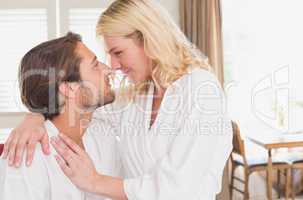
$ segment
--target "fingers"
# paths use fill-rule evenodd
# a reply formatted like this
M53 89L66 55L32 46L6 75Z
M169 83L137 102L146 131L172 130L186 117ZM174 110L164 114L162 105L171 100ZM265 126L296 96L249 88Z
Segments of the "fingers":
M21 164L21 163L23 156L26 145L26 138L23 137L22 139L21 137L16 146L16 150L14 163L15 167L19 167Z
M31 165L34 157L35 148L37 144L37 142L35 141L29 141L28 145L27 146L27 150L26 161L26 165L29 166Z
M51 154L50 153L49 142L49 138L47 134L44 134L44 135L41 141L42 149L43 152L47 155Z
M49 152L49 148L48 139L45 129L39 122L39 124L36 122L41 120L36 117L27 116L20 126L13 130L9 137L4 146L3 158L7 159L10 166L14 165L17 167L21 165L22 160L25 150L28 146L30 148L27 152L27 161L31 163L36 143L42 141L45 152ZM40 121L43 122L43 120Z
M3 154L3 158L6 159L7 159L9 151L10 147L9 149L14 133L14 131L12 131L9 136L4 145Z
M13 166L14 165L15 157L16 150L18 142L19 139L17 135L15 135L10 143L8 155L8 158L9 166Z
M66 145L73 151L77 154L79 155L83 155L84 152L83 149L72 140L68 137L62 134L59 135L59 136Z
M72 169L68 166L66 162L64 162L64 160L57 155L55 155L55 158L60 167L64 173L65 175L69 177L73 175Z
M39 127L35 135L34 133L31 139L29 139L27 147L26 164L28 166L30 166L32 163L34 156L35 148L38 142L41 141L42 145L42 151L47 155L51 154L50 153L49 146L49 138L47 133L44 127Z
M70 149L69 148L61 139L57 138L52 138L51 140L51 144L52 144L56 151L60 156L68 165L70 167L75 166L76 164L77 157L75 153Z

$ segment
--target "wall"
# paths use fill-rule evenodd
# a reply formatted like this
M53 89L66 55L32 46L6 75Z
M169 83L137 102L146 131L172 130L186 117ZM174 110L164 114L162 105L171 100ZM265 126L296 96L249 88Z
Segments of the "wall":
M0 129L5 128L12 128L14 127L21 122L21 121L25 115L25 113L0 113Z
M180 24L179 6L179 0L158 0L164 8L168 10L168 11L173 18L177 24Z

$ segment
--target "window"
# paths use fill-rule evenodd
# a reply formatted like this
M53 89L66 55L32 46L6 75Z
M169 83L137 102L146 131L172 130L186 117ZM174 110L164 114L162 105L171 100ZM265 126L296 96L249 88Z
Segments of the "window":
M83 42L95 53L100 60L104 62L106 60L105 56L105 52L102 46L101 45L101 41L96 39L96 33L95 29L96 29L97 20L99 17L102 10L101 8L97 9L70 9L69 12L69 29L74 32L79 33L82 35Z
M18 69L22 56L29 50L36 45L44 41L65 35L69 30L81 34L85 44L96 54L101 61L105 61L105 55L102 43L96 39L95 28L98 18L103 10L109 5L110 1L90 0L81 1L71 0L66 0L62 1L56 0L28 0L24 2L17 0L2 0L0 3L0 45L1 64L0 73L0 113L6 112L22 112L26 111L25 107L21 103L18 85L17 76Z
M0 112L18 112L25 111L25 109L22 105L20 99L17 77L18 68L22 57L28 50L38 43L47 39L49 35L48 30L48 23L52 23L48 19L48 14L50 10L47 5L47 1L28 0L26 5L22 5L26 3L19 3L19 1L0 1L0 50L1 60L0 83Z
M303 62L302 58L303 36L302 38L303 29L300 22L303 17L301 1L297 0L290 1L286 0L277 1L273 0L256 0L252 1L246 0L222 0L223 20L224 46L226 86L229 103L229 111L232 118L239 122L243 133L248 135L253 134L263 134L267 132L279 131L283 132L288 131L295 131L302 130L300 121L303 115L303 99L302 86Z

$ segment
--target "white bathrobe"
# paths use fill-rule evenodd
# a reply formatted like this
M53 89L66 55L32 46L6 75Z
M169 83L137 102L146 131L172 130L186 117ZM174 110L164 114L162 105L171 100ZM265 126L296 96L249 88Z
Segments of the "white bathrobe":
M51 156L45 156L42 152L40 145L37 145L33 162L30 167L25 166L24 161L20 168L9 167L7 161L7 160L0 158L0 200L87 200L98 199L94 195L82 192L75 186L71 182L64 174L55 160L54 155L57 154L51 145ZM58 135L58 130L51 121L47 120L45 123L45 127L49 136L50 137ZM99 199L103 199L101 196Z
M201 69L195 69L183 76L167 89L154 124L150 127L150 120L154 87L150 87L148 94L136 97L134 101L124 105L115 103L102 107L95 112L92 122L84 137L84 143L87 151L92 158L99 172L110 175L124 177L124 189L129 200L215 200L216 193L220 193L223 170L232 149L232 132L231 123L226 114L226 101L222 90L216 78L210 73Z

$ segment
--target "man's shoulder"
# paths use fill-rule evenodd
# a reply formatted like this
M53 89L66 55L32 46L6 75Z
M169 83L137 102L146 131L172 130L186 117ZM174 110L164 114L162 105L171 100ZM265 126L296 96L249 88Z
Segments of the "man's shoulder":
M0 158L0 173L13 174L24 174L25 172L34 173L38 173L44 171L45 167L45 156L43 153L40 145L37 145L36 147L34 156L32 164L30 166L26 166L25 159L25 154L20 166L18 168L9 165L9 161L6 159Z
M31 166L26 166L24 159L20 167L17 168L13 166L9 166L8 161L0 157L0 187L5 187L9 191L17 190L16 192L32 191L37 189L41 192L45 190L49 187L48 173L43 157L42 153L43 152L39 153L39 147L37 147L35 152L34 159Z

